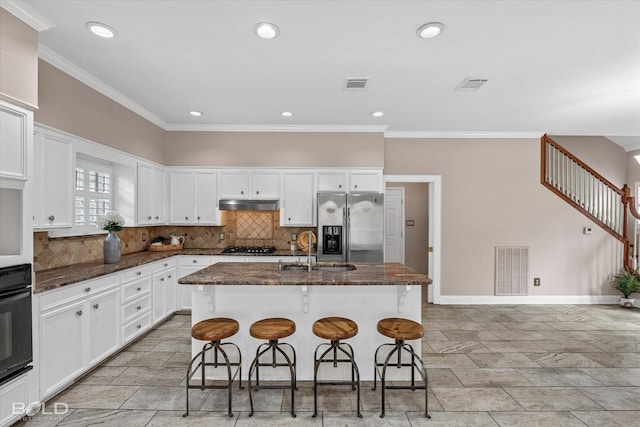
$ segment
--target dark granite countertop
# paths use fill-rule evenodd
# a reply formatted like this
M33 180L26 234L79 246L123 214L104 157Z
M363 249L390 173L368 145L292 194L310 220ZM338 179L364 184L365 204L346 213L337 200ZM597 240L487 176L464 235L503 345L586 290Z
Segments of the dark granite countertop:
M102 260L93 262L72 265L35 272L35 280L34 293L38 293L106 275L157 261L177 255L196 256L196 255L237 257L279 256L307 256L307 252L284 250L278 250L271 254L222 254L222 249L185 249L176 251L146 251L122 256L120 262L116 264L105 264Z
M179 283L183 285L266 285L270 286L281 285L420 285L428 285L433 281L427 276L399 263L353 263L355 270L339 272L323 271L295 271L279 270L278 263L257 263L250 262L241 264L229 262L221 262L208 267L180 279ZM331 265L323 262L314 265Z

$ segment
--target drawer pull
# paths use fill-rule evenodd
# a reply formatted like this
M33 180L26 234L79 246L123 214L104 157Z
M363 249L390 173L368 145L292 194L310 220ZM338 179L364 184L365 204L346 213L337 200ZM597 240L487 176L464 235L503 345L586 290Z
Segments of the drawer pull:
M142 306L141 307L140 305L136 307L137 310L141 310Z
M136 327L138 328L136 329L141 329L142 327L141 323L140 325L139 323Z
M155 219L158 220L159 218L159 216L156 216Z
M135 273L137 274L135 275L140 276L141 275L141 271L139 271Z
M92 290L90 289L92 288L88 287L84 289L86 293L87 292L90 292Z
M99 308L99 304L94 304L93 307L94 309L98 309Z
M147 217L149 221L150 220L153 218L150 216Z
M168 266L168 263L165 263L163 264L165 268L166 267Z
M160 281L162 282L166 279L164 277L159 279L161 280Z
M196 261L194 258L193 263L197 263L197 259Z
M168 275L169 280L172 276L173 275Z
M339 183L338 188L342 188L342 185L340 184Z
M52 215L48 217L49 222L50 221L54 221L55 217L56 216Z
M136 289L139 293L142 289L141 287L137 287Z
M76 312L77 317L78 316L82 316L82 310L80 310Z

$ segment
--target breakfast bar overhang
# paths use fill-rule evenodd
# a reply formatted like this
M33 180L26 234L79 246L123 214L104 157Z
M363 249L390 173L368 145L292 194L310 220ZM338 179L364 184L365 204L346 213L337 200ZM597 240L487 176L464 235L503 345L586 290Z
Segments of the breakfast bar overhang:
M348 317L358 323L358 334L348 341L354 348L362 380L373 380L373 361L375 349L381 344L389 341L377 332L377 321L387 317L402 317L421 323L421 287L431 283L431 278L399 263L353 263L348 266L316 263L310 272L305 264L284 265L276 263L243 263L221 262L179 279L179 284L192 286L192 325L204 319L215 317L228 317L237 320L240 325L240 331L228 340L239 346L243 360L243 379L246 379L249 365L260 342L249 335L249 327L255 321L271 317L286 317L296 322L296 332L285 340L296 349L298 362L297 373L298 380L313 380L313 351L322 341L312 333L313 322L321 317L332 316ZM289 374L283 370L273 369L262 372L266 379L284 379ZM192 344L192 355L198 354L204 343L193 339ZM418 354L422 353L420 339L410 342Z

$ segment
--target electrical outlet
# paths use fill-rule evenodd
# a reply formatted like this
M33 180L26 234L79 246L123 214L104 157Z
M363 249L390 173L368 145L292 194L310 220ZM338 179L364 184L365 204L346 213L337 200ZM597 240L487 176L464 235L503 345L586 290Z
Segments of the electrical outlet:
M141 240L142 238L142 242L146 242L146 233L142 233Z
M224 239L225 241L225 235L224 233L220 233L219 236L219 240L223 241Z
M534 278L534 280L533 285L536 286L540 286L540 278Z

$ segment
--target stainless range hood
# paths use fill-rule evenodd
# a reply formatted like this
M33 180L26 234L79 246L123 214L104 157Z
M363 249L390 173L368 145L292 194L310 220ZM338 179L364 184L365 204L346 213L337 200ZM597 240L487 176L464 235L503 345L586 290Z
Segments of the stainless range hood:
M273 211L278 210L279 206L279 200L258 200L236 199L220 199L219 202L219 210L246 210L269 211Z

